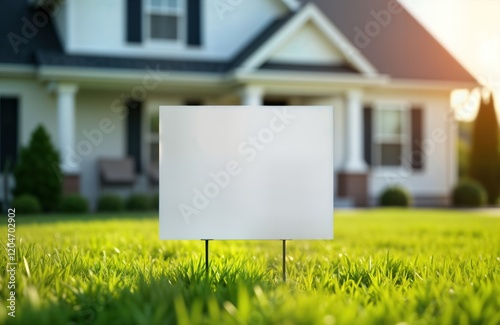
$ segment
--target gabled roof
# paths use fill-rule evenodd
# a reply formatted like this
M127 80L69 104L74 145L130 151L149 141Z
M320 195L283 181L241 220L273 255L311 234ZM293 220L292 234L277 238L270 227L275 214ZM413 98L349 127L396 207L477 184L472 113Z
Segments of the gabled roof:
M238 64L240 68L247 69L257 69L268 61L275 52L299 31L304 28L310 23L314 25L317 30L324 35L325 42L328 42L335 47L345 59L344 66L351 66L356 70L367 75L375 75L377 71L371 64L338 29L314 4L306 4L292 15L282 20L277 24L273 24L270 28L263 33L264 37L257 37L257 47L254 42L250 48L244 50L243 59Z
M235 57L232 61L230 65L231 68L237 68L244 62L264 44L280 30L295 14L295 12L292 12L271 22L268 26L264 28L262 32L249 42Z
M387 26L381 28L379 33L373 37L369 37L369 44L363 47L358 47L365 57L367 57L380 73L385 74L397 79L409 79L464 82L477 82L473 76L402 6L401 13L391 14L391 19ZM372 12L377 12L388 9L388 4L396 1L394 0L301 0L302 3L314 3L342 32L348 39L354 41L357 34L357 28L364 30L369 22L376 22Z
M312 3L320 9L308 9L321 12L315 16L325 17L347 42L347 46L356 44L357 28L364 29L367 23L375 20L371 13L386 9L390 0L293 0L288 2L293 10L283 17L277 19L252 40L230 61L167 59L151 59L143 57L129 58L83 55L67 55L63 50L52 22L41 28L35 37L26 38L27 42L19 45L19 50L16 54L7 34L14 33L22 37L23 17L33 17L33 12L27 1L9 1L8 10L4 8L0 22L0 34L5 36L0 38L0 63L46 66L59 66L127 69L143 69L147 66L159 66L164 71L200 72L222 74L240 67L265 46L279 33L283 32L307 7L295 8L294 2ZM391 21L376 36L370 37L368 46L347 49L350 53L359 53L359 57L363 58L379 73L397 79L407 79L436 81L477 82L471 74L419 23L403 8L400 13L391 15ZM351 65L334 67L312 66L296 64L278 64L274 62L262 62L261 69L272 69L298 71L315 71L353 73L360 72Z

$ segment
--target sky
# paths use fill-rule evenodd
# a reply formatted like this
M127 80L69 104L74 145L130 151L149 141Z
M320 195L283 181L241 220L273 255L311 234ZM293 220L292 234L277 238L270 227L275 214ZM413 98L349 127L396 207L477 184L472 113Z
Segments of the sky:
M399 0L429 31L483 84L494 90L496 98L495 100L497 111L500 118L500 0ZM460 100L467 100L466 93L457 91L453 97L453 106L460 107ZM461 119L468 120L475 118L475 111L466 112L462 110L458 115Z

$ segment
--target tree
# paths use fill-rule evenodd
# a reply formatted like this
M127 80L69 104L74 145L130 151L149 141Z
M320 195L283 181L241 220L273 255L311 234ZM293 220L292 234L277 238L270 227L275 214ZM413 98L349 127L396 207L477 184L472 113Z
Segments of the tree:
M17 196L30 194L37 198L44 212L54 211L59 205L62 192L62 184L53 166L59 166L60 159L58 153L52 144L49 135L42 126L38 126L32 134L30 141L28 146L21 149L19 162L14 171L14 174L16 182L13 196Z
M500 192L500 167L499 132L499 125L495 110L493 96L489 95L487 99L482 99L478 113L474 123L470 156L470 176L484 186L488 195L487 202L492 205L495 204Z

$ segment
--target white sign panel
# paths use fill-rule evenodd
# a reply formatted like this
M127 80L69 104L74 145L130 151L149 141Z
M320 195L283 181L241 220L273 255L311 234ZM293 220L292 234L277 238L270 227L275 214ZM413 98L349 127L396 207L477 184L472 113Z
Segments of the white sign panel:
M223 106L161 106L160 111L160 239L333 239L333 108L288 106L281 107Z

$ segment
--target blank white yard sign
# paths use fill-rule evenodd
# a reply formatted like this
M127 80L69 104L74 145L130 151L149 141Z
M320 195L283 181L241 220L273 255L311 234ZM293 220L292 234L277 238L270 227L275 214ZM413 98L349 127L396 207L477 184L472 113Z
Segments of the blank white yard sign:
M333 239L333 108L312 106L256 107L246 106L160 106L160 239Z

